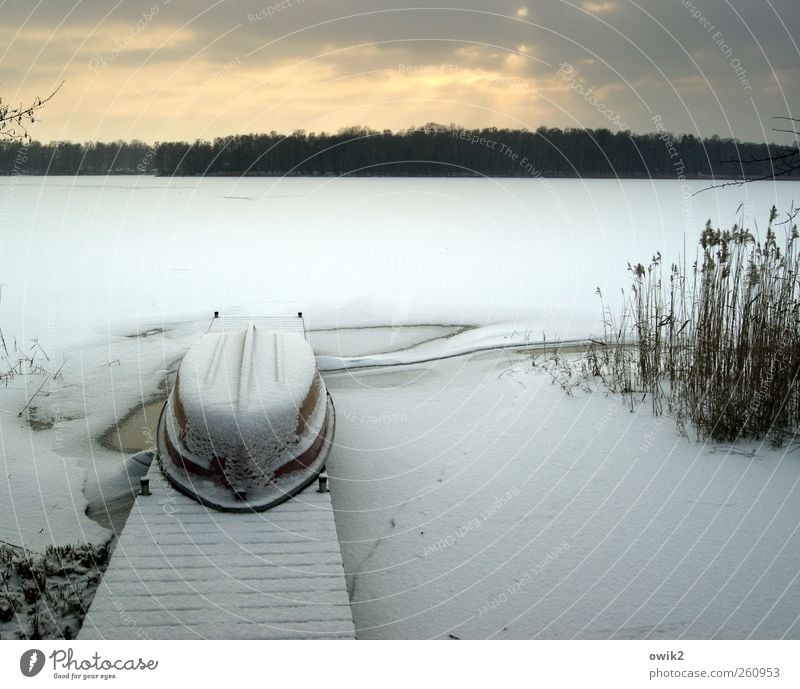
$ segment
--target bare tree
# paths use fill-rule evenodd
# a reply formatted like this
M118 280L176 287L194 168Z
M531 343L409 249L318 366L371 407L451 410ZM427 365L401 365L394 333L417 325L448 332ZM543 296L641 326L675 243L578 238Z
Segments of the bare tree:
M0 138L30 141L31 139L27 128L37 120L35 115L59 90L63 84L63 81L45 98L36 97L30 105L25 106L21 104L16 108L4 102L0 97Z

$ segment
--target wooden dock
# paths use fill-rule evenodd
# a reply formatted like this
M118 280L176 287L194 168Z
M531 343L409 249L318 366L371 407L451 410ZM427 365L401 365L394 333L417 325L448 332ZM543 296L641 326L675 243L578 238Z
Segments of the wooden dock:
M318 493L316 483L292 499L268 511L257 513L229 513L212 510L174 490L162 476L156 459L149 469L151 495L137 497L78 638L82 639L248 639L355 638L340 549L336 531L330 493Z

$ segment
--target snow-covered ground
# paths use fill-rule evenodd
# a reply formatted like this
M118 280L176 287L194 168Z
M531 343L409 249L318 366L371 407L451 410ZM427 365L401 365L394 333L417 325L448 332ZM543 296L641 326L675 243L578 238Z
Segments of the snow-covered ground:
M125 471L128 455L104 448L98 441L105 431L129 411L156 395L171 363L179 359L193 338L190 328L186 328L187 336L138 338L122 336L110 337L107 341L60 351L52 350L44 372L28 373L28 364L23 364L23 373L10 378L0 389L0 467L6 480L0 483L0 540L41 552L46 546L82 542L96 542L109 538L111 533L84 515L88 502L115 498L132 490ZM142 429L142 445L150 445L147 432ZM56 381L51 374L59 368L61 373ZM11 355L31 354L27 348ZM32 398L32 402L25 412L18 414ZM44 363L40 355L34 364Z
M359 638L534 638L769 638L800 637L800 446L777 449L751 442L732 447L702 444L680 437L672 418L654 418L647 403L632 414L622 400L587 381L588 392L576 387L568 397L553 380L547 358L508 352L491 352L416 365L342 372L326 376L341 420L328 468Z
M633 414L615 397L576 389L569 397L553 382L541 353L535 366L511 345L595 336L600 330L596 286L611 296L626 283L626 263L660 252L670 262L692 245L707 217L723 227L735 222L739 204L761 224L770 204L788 210L796 184L754 185L684 199L678 182L553 180L358 180L304 179L0 178L0 326L7 342L30 355L36 337L61 377L46 382L27 413L17 414L45 380L41 371L17 375L0 389L0 447L5 481L0 484L0 539L39 550L51 543L103 540L111 533L84 515L85 504L131 492L125 454L105 449L98 440L113 422L163 393L164 380L216 310L235 315L305 313L310 338L337 406L337 439L328 465L359 637L556 637L797 636L800 452L744 443L733 448L709 447L680 438L671 420L653 418L647 406Z

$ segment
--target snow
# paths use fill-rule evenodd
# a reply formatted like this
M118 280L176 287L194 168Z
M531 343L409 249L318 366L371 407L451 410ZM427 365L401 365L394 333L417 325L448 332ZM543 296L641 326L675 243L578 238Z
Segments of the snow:
M74 639L80 627L87 607L91 602L109 559L109 548L104 544L80 544L47 549L45 553L38 554L0 544L0 571L3 583L3 593L0 597L0 640L15 639Z
M411 364L443 359L481 351L532 346L556 345L561 346L574 346L584 342L592 331L579 330L566 324L556 331L560 333L559 337L548 341L545 330L537 330L535 324L517 322L513 324L504 324L467 329L448 335L446 339L434 338L413 344L395 351L348 357L324 355L318 357L319 370L334 370L338 369Z
M588 382L590 393L578 389L569 397L553 382L544 360L534 367L526 354L505 351L484 353L415 365L326 374L341 423L328 467L358 638L603 638L796 638L800 633L800 485L797 445L778 449L751 442L729 447L707 445L680 437L672 418L654 418L647 403L631 413L621 399Z
M455 324L484 325L524 320L539 323L551 334L562 325L594 327L599 309L595 289L599 286L613 303L625 281L627 261L645 261L657 250L669 261L693 246L707 218L725 227L738 220L739 204L762 225L771 204L788 210L796 185L761 183L684 198L680 182L639 180L301 179L187 179L114 177L0 178L0 243L3 291L0 318L4 331L26 342L35 336L64 352L127 330L134 333L208 317L217 309L224 315L306 314L308 329L380 325ZM706 181L688 182L691 192L708 185ZM248 196L252 201L228 200L225 196Z
M327 392L317 370L313 352L303 336L294 332L264 329L251 324L244 328L207 333L192 345L182 360L159 435L163 466L173 480L190 492L218 505L241 508L240 493L246 495L248 504L257 504L264 508L274 499L288 497L314 477L324 463L326 455L319 453L301 470L276 478L276 473L311 447L324 430L323 450L327 451L332 436L333 418L326 429ZM180 452L183 461L174 462L168 445ZM219 457L224 463L222 472L215 463ZM311 399L314 407L304 408L306 399Z
M598 285L612 307L626 281L626 263L660 252L668 262L689 254L707 217L724 228L739 220L738 207L762 226L769 205L788 210L796 184L756 184L685 198L677 181L546 180L558 203L539 180L138 179L120 178L0 178L5 205L0 210L0 323L5 339L27 350L35 336L64 371L37 396L31 418L16 415L43 381L39 374L19 375L0 389L0 471L0 539L39 550L50 544L105 540L111 533L84 515L85 505L132 494L141 473L97 439L135 408L161 398L183 355L207 331L213 310L242 317L304 312L310 341L336 404L337 436L327 465L358 637L652 637L798 637L798 485L797 446L774 449L753 442L714 447L680 438L671 419L653 417L646 404L631 414L619 399L588 382L568 395L555 383L539 343L573 340L600 333ZM142 428L142 448L155 443L148 428ZM226 195L250 196L252 201L228 201Z
M268 464L261 467L261 475L268 475L273 471L285 445L295 444L299 410L314 381L316 364L312 350L301 336L295 334L261 330L252 326L238 331L207 333L189 349L180 366L176 394L186 416L183 440L188 450L201 458L216 456L235 458L244 445L250 454L262 458Z
M104 341L85 343L65 351L49 350L51 360L60 362L62 354L66 357L59 380L48 379L27 413L17 414L43 382L42 375L30 373L16 376L0 389L0 471L6 480L0 483L0 540L42 552L46 546L82 542L100 542L108 539L112 533L84 515L87 504L114 500L138 487L138 474L129 471L128 454L107 450L98 440L109 428L133 409L155 396L167 373L197 337L197 324L190 323L165 333L139 338L124 330ZM142 429L142 447L153 446L156 441L147 429ZM10 346L9 329L3 328Z
M88 470L74 460L63 456L39 442L26 422L10 416L4 416L0 421L0 471L5 480L0 483L0 540L42 553L47 545L71 543L98 543L107 539L111 533L84 515L84 510L87 502L83 490ZM8 390L3 390L4 402L10 396Z
M330 495L312 488L267 512L226 513L208 509L174 490L155 466L150 471L151 495L138 497L80 633L80 639L242 639L353 638L353 624L346 591L341 555L333 519Z

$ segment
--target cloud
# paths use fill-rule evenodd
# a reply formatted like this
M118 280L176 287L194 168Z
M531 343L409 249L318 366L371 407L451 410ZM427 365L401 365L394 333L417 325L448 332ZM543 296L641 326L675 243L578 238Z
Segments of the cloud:
M761 134L761 119L800 111L800 57L791 39L791 28L800 24L800 6L793 0L772 0L768 7L714 0L705 2L702 10L733 52L726 56L708 32L683 5L655 0L595 0L583 3L497 0L488 8L483 0L442 0L437 8L410 8L402 0L286 0L279 11L268 12L276 4L262 0L198 0L191 2L128 0L115 6L99 0L31 4L25 0L5 0L0 45L8 47L0 63L3 98L21 101L41 94L63 79L66 86L46 109L33 135L42 138L163 138L164 121L171 121L171 138L211 137L241 131L334 128L354 124L399 128L434 120L469 125L573 125L604 126L602 118L556 76L562 62L580 67L582 84L601 93L637 132L652 129L652 112L659 112L669 128L754 139ZM233 63L237 66L219 78L212 78ZM745 71L750 89L742 87L741 71ZM169 118L187 101L180 118ZM741 107L752 97L757 109ZM421 68L402 73L400 66Z
M582 7L589 12L597 14L605 14L615 12L619 9L618 3L606 0L602 2L586 2L582 3Z

